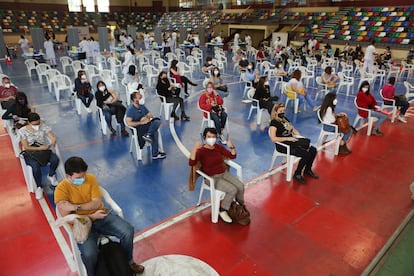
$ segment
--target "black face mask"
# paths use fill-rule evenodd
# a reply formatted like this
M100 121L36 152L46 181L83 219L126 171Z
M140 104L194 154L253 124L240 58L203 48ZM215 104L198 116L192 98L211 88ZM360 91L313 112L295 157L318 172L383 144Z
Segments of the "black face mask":
M285 117L285 113L279 113L278 116L280 118L284 118Z

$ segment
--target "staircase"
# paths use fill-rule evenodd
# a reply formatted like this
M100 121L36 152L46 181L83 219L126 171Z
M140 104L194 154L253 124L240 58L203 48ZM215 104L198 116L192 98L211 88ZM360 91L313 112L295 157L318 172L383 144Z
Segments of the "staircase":
M350 7L346 7L348 8L342 8L321 28L317 34L315 34L315 38L316 38L319 40L323 39L326 34L337 25L340 20L341 20L343 16L348 15L348 13L354 8Z

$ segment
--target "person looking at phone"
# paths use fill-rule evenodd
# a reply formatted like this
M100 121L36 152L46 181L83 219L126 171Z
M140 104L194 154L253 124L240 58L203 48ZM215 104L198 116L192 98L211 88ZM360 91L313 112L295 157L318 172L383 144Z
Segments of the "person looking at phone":
M135 263L133 259L133 245L134 229L132 225L125 220L104 207L102 199L102 194L96 176L87 172L88 166L86 162L80 157L70 157L65 163L66 178L61 181L56 188L54 194L54 200L59 212L63 217L70 214L87 215L92 221L92 226L87 240L78 245L82 259L87 271L87 275L95 275L95 265L98 259L99 249L97 243L98 237L102 235L109 235L117 237L120 241L121 245L127 254L131 270L135 273L144 273L144 266Z

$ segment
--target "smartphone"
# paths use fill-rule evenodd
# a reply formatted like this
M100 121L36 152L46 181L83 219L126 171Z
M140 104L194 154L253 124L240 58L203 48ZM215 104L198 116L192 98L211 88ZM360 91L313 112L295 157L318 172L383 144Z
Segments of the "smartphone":
M106 214L108 214L112 212L114 210L112 209L105 208L104 210Z

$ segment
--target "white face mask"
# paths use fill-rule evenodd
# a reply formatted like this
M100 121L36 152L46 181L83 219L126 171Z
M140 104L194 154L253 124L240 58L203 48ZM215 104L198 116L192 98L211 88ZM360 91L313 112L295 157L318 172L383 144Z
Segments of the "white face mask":
M206 138L205 140L207 145L212 146L216 143L217 138L213 137L209 137L211 138Z
M4 86L6 87L4 88L10 88L11 84L10 86L10 83L6 83Z
M333 101L333 105L335 105L336 106L338 102L337 103L337 99L334 99Z
M368 88L364 87L362 89L363 92L367 92L368 90Z
M145 100L142 98L140 99L139 100L139 105L144 105L145 104Z
M100 86L98 87L99 91L104 92L105 90L105 86Z
M214 71L214 74L217 75L218 75L219 71Z
M278 68L282 68L282 64L281 63L278 67Z
M249 64L248 69L252 69L252 66L250 65Z
M267 80L266 82L265 80L264 85L269 86L269 82Z
M34 130L38 131L40 127L40 125L31 125Z

